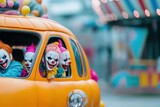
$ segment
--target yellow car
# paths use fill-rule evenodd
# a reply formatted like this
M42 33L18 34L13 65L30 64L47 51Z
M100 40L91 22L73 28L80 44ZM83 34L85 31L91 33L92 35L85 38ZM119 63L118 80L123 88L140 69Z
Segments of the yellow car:
M33 43L36 48L35 55L33 59L31 68L29 69L29 73L26 77L16 76L18 77L0 76L0 107L100 107L100 90L97 82L91 79L90 70L89 64L86 56L81 46L76 38L73 33L66 28L56 22L52 21L52 20L34 17L30 17L9 15L0 15L0 40L4 43L9 45L12 49L12 56L14 60L22 64L23 67L24 61L24 56L27 46L29 46ZM41 65L44 60L45 48L51 43L55 43L59 41L57 40L61 40L63 46L69 51L71 63L67 69L65 75L57 78L49 79L45 76L45 70L41 72Z

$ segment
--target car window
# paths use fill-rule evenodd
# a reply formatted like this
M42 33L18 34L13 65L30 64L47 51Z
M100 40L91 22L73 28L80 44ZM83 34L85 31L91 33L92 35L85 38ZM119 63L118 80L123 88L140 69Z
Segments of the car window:
M40 66L40 70L44 76L43 77L48 79L50 80L56 78L61 78L70 77L71 75L71 67L70 52L68 51L64 42L60 37L54 36L55 37L50 37L47 44L45 49L43 55Z
M83 73L83 71L81 59L79 51L77 46L75 42L71 39L70 38L71 47L72 45L72 50L73 50L76 61L76 63L78 71L79 76L82 77Z
M82 48L79 43L77 43L81 54L83 66L84 75L86 76L87 73L85 72L87 71L86 68L86 63L84 57L84 55L82 51Z
M9 77L16 78L21 77L26 78L31 74L32 68L34 64L34 62L36 58L36 54L37 46L39 45L40 41L40 35L36 34L38 33L30 32L20 31L4 30L0 30L0 35L1 33L0 40L0 77Z

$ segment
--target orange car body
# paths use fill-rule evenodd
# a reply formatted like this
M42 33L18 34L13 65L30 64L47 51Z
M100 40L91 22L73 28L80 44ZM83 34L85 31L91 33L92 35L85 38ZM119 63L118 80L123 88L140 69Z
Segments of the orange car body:
M72 47L71 47L69 42L69 38L71 38L78 42L74 34L64 27L56 22L55 22L51 20L34 17L14 16L4 15L0 15L0 30L24 31L29 32L33 32L38 33L42 37L41 41L41 45L37 48L39 48L39 52L37 53L35 62L30 75L28 78L10 78L0 77L0 107L68 107L69 105L69 95L75 90L79 90L83 91L86 95L87 102L85 106L86 107L99 107L100 105L100 92L98 84L95 81L91 79L90 72L90 68L88 63L87 58L83 50L83 53L86 65L86 76L84 72L82 77L79 76L77 71L76 62L73 52ZM67 48L72 56L71 59L73 63L71 68L72 74L69 78L55 78L54 80L50 81L46 78L41 77L39 73L39 66L42 56L43 56L43 52L47 43L48 39L51 35L58 35L63 39L65 43Z

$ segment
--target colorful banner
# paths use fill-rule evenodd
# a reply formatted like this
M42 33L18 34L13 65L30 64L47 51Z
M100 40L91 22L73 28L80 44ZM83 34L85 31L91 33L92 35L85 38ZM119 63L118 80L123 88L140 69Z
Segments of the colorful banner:
M131 28L129 29L128 30L128 34L127 34L129 41L129 43L128 41L131 50L134 57L134 59L140 59L142 52L144 48L144 43L145 45L146 38L148 34L148 30L145 28Z
M106 2L102 2L102 3L105 7L108 15L110 15L114 13L118 18L118 19L122 19L127 17L122 17L124 13L128 15L128 18L134 18L151 17L160 15L160 12L158 13L157 14L157 10L160 11L160 3L159 5L160 1L160 0L107 0ZM134 14L139 14L138 17Z

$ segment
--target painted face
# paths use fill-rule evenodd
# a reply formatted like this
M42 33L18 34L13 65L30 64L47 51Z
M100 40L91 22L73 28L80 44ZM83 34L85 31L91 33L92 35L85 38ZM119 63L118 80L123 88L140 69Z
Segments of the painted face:
M54 69L59 63L59 54L57 52L53 51L48 51L45 56L46 64L47 70L49 70L49 71Z
M65 51L61 53L60 56L60 64L66 72L67 70L69 65L71 64L69 51Z
M35 53L31 52L26 52L24 56L24 66L29 73L31 67L34 56Z
M7 69L11 62L11 59L9 55L6 50L2 49L0 49L0 67L3 69Z

